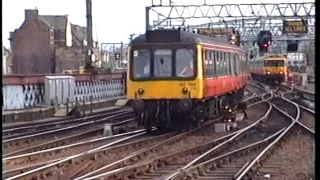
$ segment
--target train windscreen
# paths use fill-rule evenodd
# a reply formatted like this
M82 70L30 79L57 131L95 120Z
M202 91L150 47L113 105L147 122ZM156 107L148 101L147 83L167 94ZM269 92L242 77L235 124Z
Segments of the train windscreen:
M264 61L264 66L267 67L283 67L284 65L284 61L282 60L266 60L268 61Z
M195 77L195 68L196 64L195 57L195 51L190 48L179 48L175 49L163 48L162 48L152 50L148 49L137 49L132 52L131 59L131 74L132 79L168 79L177 78L181 79Z

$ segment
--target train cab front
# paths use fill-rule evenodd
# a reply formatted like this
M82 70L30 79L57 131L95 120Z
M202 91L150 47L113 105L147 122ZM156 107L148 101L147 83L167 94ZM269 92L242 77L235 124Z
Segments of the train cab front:
M271 60L266 60L264 63L265 67L264 68L266 80L273 82L277 82L280 83L284 81L286 76L286 73L285 60L280 58L275 59L275 58Z
M162 45L136 46L132 47L130 54L129 69L127 85L127 97L131 102L132 107L139 117L139 124L149 127L152 126L171 126L172 122L171 120L180 115L191 110L194 104L195 99L202 96L202 88L201 83L197 75L199 65L197 60L196 62L197 50L195 45L173 45L168 46L168 45L162 47Z
M265 75L267 80L272 81L283 82L285 79L285 75L284 71L266 71Z

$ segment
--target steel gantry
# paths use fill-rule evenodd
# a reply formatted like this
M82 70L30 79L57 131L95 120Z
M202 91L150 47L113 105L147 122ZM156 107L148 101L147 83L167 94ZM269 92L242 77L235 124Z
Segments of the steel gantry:
M153 2L156 0L152 0L152 5L146 8L146 30L164 28L185 28L189 30L195 30L201 28L233 28L240 33L242 46L256 55L258 54L258 47L255 42L257 41L258 33L261 31L266 30L271 32L273 36L272 38L274 43L273 48L283 52L286 48L288 40L296 40L300 42L313 41L314 43L315 35L315 2L287 3L238 4L209 4L207 0L200 1L198 0L193 2L198 4L196 5L192 4L186 5L187 4L182 5L175 3L170 0L158 0L158 2ZM284 21L290 20L303 20L307 28L307 32L301 33L284 33ZM180 3L187 3L181 0ZM314 46L310 48L314 51ZM299 43L304 45L307 43ZM298 49L306 49L305 47Z
M171 28L175 27L202 28L209 28L207 27L217 28L232 27L239 31L243 41L251 41L256 40L257 34L262 30L269 30L273 35L275 40L289 40L298 39L296 40L314 40L315 8L315 2L291 3L282 3L274 4L270 3L258 4L217 4L211 5L206 3L206 0L204 0L202 5L183 5L175 4L170 0L162 0L157 4L153 4L152 6L146 7L146 29ZM283 32L283 20L296 20L302 19L308 21L308 33L302 36L292 36L284 37Z

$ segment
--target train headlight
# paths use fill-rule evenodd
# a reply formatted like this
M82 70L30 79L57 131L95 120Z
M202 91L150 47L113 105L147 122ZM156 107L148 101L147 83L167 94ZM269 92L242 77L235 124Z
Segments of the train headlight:
M179 105L181 109L181 110L186 111L190 110L192 107L192 103L191 99L181 99L179 103Z
M138 94L140 95L144 94L145 91L141 88L138 89Z
M185 86L182 90L183 95L184 94L187 94L188 92L188 88L185 88Z
M281 72L280 70L280 74L283 74L282 70Z
M133 100L131 105L134 111L136 111L140 112L144 109L145 105L146 104L142 101L144 100L138 99L134 99L136 100Z
M270 74L269 70L268 72L267 70L267 74Z

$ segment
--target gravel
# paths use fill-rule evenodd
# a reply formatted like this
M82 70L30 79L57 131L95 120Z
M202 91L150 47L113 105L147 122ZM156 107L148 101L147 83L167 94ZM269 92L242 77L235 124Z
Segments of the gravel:
M247 126L255 122L264 116L266 112L269 108L269 106L267 102L261 102L263 103L259 103L248 108L246 112L248 117L248 119L244 119L244 121L240 122L239 123L239 128L242 128Z
M295 106L292 104L280 98L276 97L277 98L273 98L269 101L272 103L277 107L281 109L283 111L290 115L292 118L296 118L297 114L297 110L296 106Z
M315 115L310 113L303 110L301 112L301 116L300 121L305 125L313 130L315 130L314 123Z
M150 153L137 162L131 162L134 163L139 163L143 162L147 160L154 159L159 157L165 155L178 152L194 147L201 145L207 142L223 136L228 134L231 132L219 133L214 133L213 125L206 127L202 130L181 139L175 142L166 144L160 147L157 151ZM104 157L99 157L100 159L94 162L90 165L95 169L99 168L116 161L129 155L138 150L138 149L130 149L120 152L114 153L116 154L111 153ZM261 103L248 108L247 112L249 119L244 122L243 126L250 124L255 121L261 118L265 113L269 106L265 103ZM192 154L188 160L191 160L195 158ZM126 166L130 165L131 164L126 164Z
M282 146L278 148L272 153L270 157L262 166L264 170L268 170L267 165L277 167L271 171L276 172L271 174L271 179L276 180L309 180L314 172L313 165L314 164L313 157L313 147L314 139L309 135L305 132L301 130L297 130L291 134L285 142L282 142Z
M248 84L246 87L248 87L246 88L257 94L261 94L266 93L266 91L254 86Z

